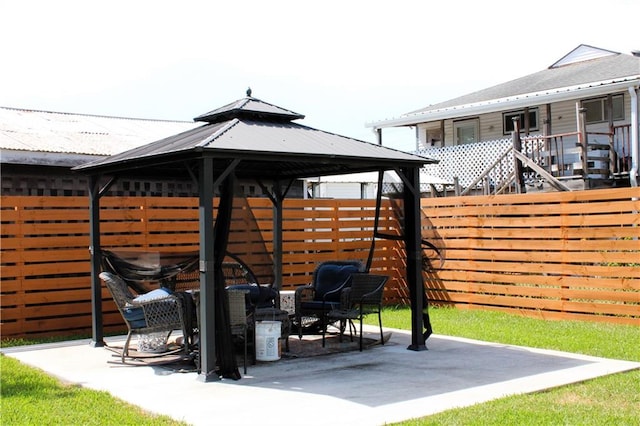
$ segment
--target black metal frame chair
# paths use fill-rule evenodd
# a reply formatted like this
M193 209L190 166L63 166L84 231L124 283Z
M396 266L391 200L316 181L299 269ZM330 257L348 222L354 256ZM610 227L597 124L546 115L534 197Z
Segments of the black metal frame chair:
M341 340L348 321L351 340L353 340L352 328L355 328L353 324L353 320L359 320L360 324L359 337L359 350L363 350L363 317L372 313L377 313L380 331L380 340L383 345L384 341L381 316L382 302L385 284L388 280L388 276L362 273L356 273L351 276L351 285L343 290L343 299L342 306L333 309L327 313L327 322L325 322L323 330L323 347L325 343L325 336L328 323L331 322L340 321L340 338Z
M340 293L344 288L349 286L352 274L363 270L363 265L358 261L327 261L319 264L314 271L312 284L296 287L295 294L295 322L298 328L298 335L301 340L304 327L308 328L319 321L320 324L319 332L325 328L326 314L333 309L340 306Z

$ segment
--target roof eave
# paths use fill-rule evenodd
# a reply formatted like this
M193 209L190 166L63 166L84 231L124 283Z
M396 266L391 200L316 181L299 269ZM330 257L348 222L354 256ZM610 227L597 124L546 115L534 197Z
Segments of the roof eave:
M576 99L577 97L584 98L595 96L600 96L610 93L623 90L640 85L640 74L622 79L602 81L555 89L542 92L534 92L481 102L428 111L392 119L378 121L365 124L367 128L379 129L393 127L411 126L427 122L503 111L507 109L514 109L523 108L528 106Z

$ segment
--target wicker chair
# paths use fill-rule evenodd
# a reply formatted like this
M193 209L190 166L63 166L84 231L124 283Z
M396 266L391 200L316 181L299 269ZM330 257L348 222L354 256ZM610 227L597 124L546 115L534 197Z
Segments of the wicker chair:
M349 285L352 273L362 272L362 264L358 261L327 261L318 265L313 274L313 280L311 284L298 287L295 291L295 322L298 328L298 335L301 340L304 327L308 328L320 322L320 332L325 328L326 314L331 310L340 306L340 291Z
M342 306L333 309L327 313L327 322L325 322L323 332L323 345L324 347L327 323L331 322L340 321L340 336L341 340L347 321L349 324L349 329L351 340L353 340L352 329L355 328L353 324L353 320L359 320L360 324L359 339L359 350L363 351L363 317L368 314L377 313L380 331L380 339L382 344L384 344L381 316L382 301L384 286L388 280L388 276L360 273L352 274L350 287L343 290Z
M183 309L181 299L162 290L158 290L136 297L130 291L125 281L115 274L108 272L102 272L99 277L104 281L116 304L128 328L128 334L121 353L121 361L125 364L125 358L130 357L129 350L131 338L133 334L143 335L153 333L166 333L167 340L173 330L180 329L186 334L186 328L183 319ZM184 348L185 354L189 354L189 345L185 343Z
M240 290L228 289L226 292L228 297L229 307L229 316L232 335L242 337L244 351L243 354L243 360L244 374L247 374L248 330L253 327L253 321L251 317L251 314L247 315L246 296L249 292L245 290Z

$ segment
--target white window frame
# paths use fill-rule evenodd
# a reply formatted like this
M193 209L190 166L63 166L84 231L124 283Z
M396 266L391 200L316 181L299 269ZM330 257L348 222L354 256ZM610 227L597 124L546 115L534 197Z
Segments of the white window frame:
M455 145L461 145L471 143L475 143L480 141L479 122L479 118L473 118L471 119L467 119L454 121L453 126L454 137L454 141ZM462 141L460 135L461 132L470 132L472 135L472 137L467 137Z

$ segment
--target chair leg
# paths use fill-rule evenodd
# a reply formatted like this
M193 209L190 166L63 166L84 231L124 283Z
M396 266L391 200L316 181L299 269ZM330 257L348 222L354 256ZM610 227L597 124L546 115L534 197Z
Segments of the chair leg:
M125 361L125 357L128 356L129 348L130 341L132 336L132 332L133 331L129 330L122 352L121 357L121 361L124 365Z
M256 365L257 361L257 357L256 353L257 349L256 342L256 326L254 322L253 326L252 335L253 348L252 346L252 365Z
M327 323L326 321L322 321L322 346L324 349L325 345L325 336L327 327Z
M339 331L339 342L342 343L342 341L345 329L347 324L347 320L343 319L340 320Z
M246 326L244 329L244 342L243 340L244 346L243 365L244 369L244 373L246 376L247 372L247 348L248 344L247 339L248 339Z
M379 324L380 330L381 344L384 345L384 341L382 325L381 318L381 314L380 310L378 310L378 314Z
M363 349L363 316L364 315L360 314L360 327L359 346L359 350L362 351Z

